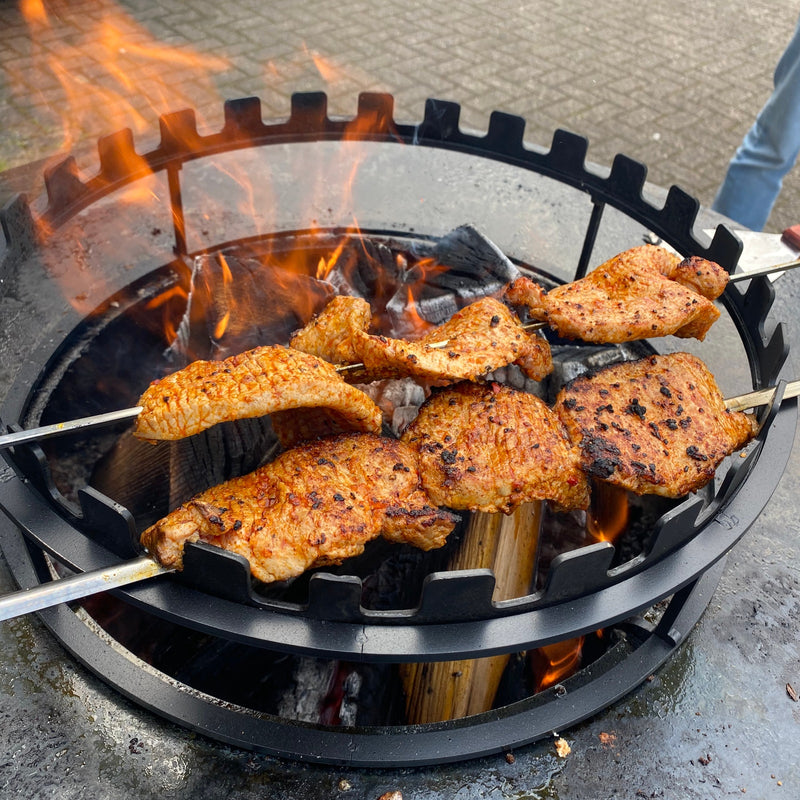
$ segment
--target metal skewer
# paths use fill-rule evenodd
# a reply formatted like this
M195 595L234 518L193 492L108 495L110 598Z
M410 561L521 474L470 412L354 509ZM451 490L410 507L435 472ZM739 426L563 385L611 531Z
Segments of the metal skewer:
M800 266L800 259L791 261L780 264L763 267L730 275L728 282L733 283L738 282L795 268Z
M114 422L137 417L143 410L141 406L134 407L49 425L0 435L0 450L17 445L23 444L73 432L86 428L103 426ZM337 365L337 372L342 373L365 369L362 363L353 364ZM547 325L543 322L525 324L520 326L524 330L539 330ZM440 349L448 346L449 339L429 345L430 349Z
M129 408L81 418L70 421L0 435L0 449L73 432L85 428L101 426L125 419L134 418L143 410L141 406Z
M173 572L175 570L163 566L147 556L143 556L110 568L83 573L45 583L33 588L20 590L0 597L0 621L49 608L62 603L90 596L94 594Z

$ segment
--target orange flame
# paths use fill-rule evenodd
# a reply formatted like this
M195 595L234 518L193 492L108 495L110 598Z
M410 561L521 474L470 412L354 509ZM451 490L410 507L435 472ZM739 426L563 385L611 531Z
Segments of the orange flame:
M342 74L342 70L334 65L334 64L317 53L309 51L304 44L305 53L309 56L322 79L328 84L332 84L340 80Z
M345 246L345 239L342 239L328 259L320 258L316 273L317 280L326 280L338 262L341 256Z
M407 297L405 306L404 323L407 327L408 332L407 335L409 338L420 337L436 326L422 318L418 311L412 287L410 285L406 290Z
M46 25L48 21L46 9L45 11L43 0L23 0L20 4L20 9L25 19L31 24L37 24Z
M593 487L590 508L586 517L587 538L596 542L613 542L625 531L629 518L629 505L627 492L610 484L597 481ZM531 663L537 691L550 687L572 674L580 665L585 637L581 636L537 649L531 653ZM598 630L597 635L602 638L603 632Z
M623 533L627 526L629 518L629 506L627 492L623 489L601 481L596 481L593 485L590 508L587 514L587 535L596 542L613 542Z
M158 40L131 15L111 2L101 4L96 14L73 26L68 13L57 13L43 0L19 0L31 36L33 74L9 74L11 86L56 86L52 99L41 97L35 106L52 118L42 122L56 132L57 142L47 147L66 153L91 138L110 133L125 136L151 135L168 112L198 105L179 88L189 85L203 97L203 106L212 106L211 98L222 104L212 77L232 67L229 59L185 46L176 47ZM325 206L336 227L350 224L349 196L366 151L349 146L350 142L369 137L370 131L390 132L394 121L379 108L365 111L346 125L341 163L331 165L342 207ZM265 208L278 207L280 197L270 197L269 174L257 185L246 167L220 153L209 158L219 175L241 187L237 208L225 209L238 212L242 220L255 222L255 231L236 232L233 239L277 231L265 217ZM134 147L122 146L115 157L128 157L135 162L127 166L130 173L145 176L115 191L114 202L143 212L139 218L168 219L174 187L161 173L146 175L147 163ZM69 300L81 313L90 313L103 293L108 265L93 256L78 264L53 263L49 268ZM192 254L212 249L208 242L216 242L222 214L209 221L187 203L187 212L165 223L174 225L178 241ZM310 266L305 254L277 256L280 267L296 274L326 279L334 269L344 269L340 263L347 240L353 239L351 227L330 255ZM328 84L360 78L333 61L304 47L305 56ZM150 308L164 308L166 340L174 338L174 312L186 290L174 289L151 301ZM220 307L210 331L215 338L232 335L240 309ZM308 208L330 193L326 168L314 171ZM281 78L280 65L265 61L264 76L271 86ZM162 255L165 241L154 236L151 255ZM126 260L140 257L117 250L111 255L127 267ZM178 72L192 80L169 80ZM309 314L314 302L305 299ZM75 179L83 180L77 165ZM233 302L226 292L224 302ZM198 129L205 122L198 117Z
M163 114L175 107L185 107L188 101L166 77L176 69L193 69L202 83L205 75L209 90L214 88L207 76L230 68L230 62L221 56L205 54L186 48L177 48L160 43L141 25L119 8L104 6L95 22L90 17L80 29L70 28L70 36L47 36L47 48L34 53L34 76L28 76L25 85L49 86L51 75L59 82L67 99L66 107L58 100L50 101L50 110L62 125L61 149L69 149L89 130L92 134L130 126L136 133L150 130L153 115ZM23 0L21 10L27 22L35 49L42 29L57 29L60 19L52 20L42 0ZM98 132L97 116L101 112L106 119Z
M22 0L20 8L28 27L31 43L31 59L25 61L26 74L16 73L14 64L6 68L10 87L43 87L35 108L43 115L42 128L54 131L55 139L48 144L49 152L71 150L79 143L103 134L128 129L134 134L152 131L157 117L171 110L191 105L168 78L177 69L197 72L197 83L213 91L212 75L229 67L228 60L215 55L205 55L186 47L177 48L158 41L130 15L110 4L100 4L96 16L81 17L81 25L72 25L68 14L57 15L41 0ZM62 262L48 265L50 272L60 283L65 296L78 311L89 313L104 289L106 265L98 264L97 274L88 274L92 266L79 262L70 270ZM121 193L120 201L136 207L166 202L165 192L155 179L145 179L129 184ZM133 153L135 172L141 173L145 161ZM55 84L59 91L44 91ZM86 291L87 285L96 290L94 294ZM23 152L19 155L30 158L32 154Z
M535 680L535 693L540 691L556 684L573 673L580 664L584 638L581 636L576 638L548 645L532 651L531 658Z

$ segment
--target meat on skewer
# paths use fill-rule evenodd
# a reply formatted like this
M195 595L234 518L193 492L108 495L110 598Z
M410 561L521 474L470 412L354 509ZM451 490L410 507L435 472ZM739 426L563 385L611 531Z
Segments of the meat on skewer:
M539 381L553 369L549 346L544 338L526 332L513 312L502 303L490 297L480 299L460 310L449 320L419 339L410 341L369 334L369 305L357 298L337 297L313 320L292 338L290 345L335 363L353 362L364 364L364 371L353 378L360 382L409 376L435 381L473 380L510 363L517 363L528 377Z
M518 278L507 290L505 298L514 304L527 306L532 317L546 322L562 337L580 339L587 342L617 343L669 335L702 340L721 312L711 302L725 287L729 276L718 264L696 257L683 260L663 249L652 245L644 245L623 252L598 267L584 278L558 287L548 292L527 277Z
M399 441L370 434L348 434L307 443L286 452L256 472L205 491L145 531L141 541L162 565L180 568L185 541L206 541L246 556L257 579L271 581L292 577L311 567L335 563L361 552L366 542L378 536L428 549L441 546L458 518L438 507L508 513L525 500L546 499L560 511L588 506L588 476L636 493L680 497L710 482L722 458L749 442L758 428L747 414L728 411L710 372L698 358L682 352L613 365L576 378L560 391L553 411L535 396L502 385L462 382L433 393Z
M380 430L382 418L380 410L365 393L345 382L332 365L314 356L280 345L257 348L221 361L197 361L180 370L152 383L139 400L142 410L137 418L134 433L139 439L172 440L190 436L221 422L235 419L257 417L291 409L315 408L326 410L340 429L375 433Z
M245 476L234 479L203 492L143 532L141 542L163 566L182 568L183 547L187 541L207 542L247 557L254 577L267 582L289 579L313 567L337 564L344 559L362 553L367 542L381 535L397 543L406 542L425 550L442 546L458 520L454 514L433 507L421 487L415 450L399 441L369 434L349 434L308 443L281 454L275 461Z
M359 363L360 357L355 346L354 331L368 331L372 316L370 304L362 298L340 295L335 295L322 310L299 331L294 334L290 341L290 347L308 353L335 364Z
M745 413L729 411L711 373L701 360L687 353L675 353L612 365L574 379L559 392L554 409L566 427L573 442L580 445L582 466L587 474L638 494L654 494L676 498L701 488L713 478L716 468L725 456L742 447L758 432L755 421Z
M536 396L494 383L487 385L463 382L432 395L422 406L418 415L403 433L402 440L417 449L424 488L434 504L475 511L509 513L522 502L547 499L558 509L586 508L589 500L587 479L580 467L579 451L569 441L565 429L551 409Z

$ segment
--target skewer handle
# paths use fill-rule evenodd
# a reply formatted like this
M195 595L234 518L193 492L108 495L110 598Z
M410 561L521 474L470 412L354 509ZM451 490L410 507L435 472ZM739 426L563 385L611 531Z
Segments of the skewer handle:
M746 394L725 399L725 406L727 410L734 411L742 411L764 405L768 404L774 395L775 391L775 387L770 387L760 390L756 390ZM788 399L800 396L800 380L796 380L786 384L786 388L782 399Z
M84 573L46 583L31 589L25 589L0 597L0 621L11 619L22 615L52 607L58 604L78 599L164 574L168 574L174 570L162 566L147 556L142 556L112 568Z
M72 432L85 428L105 425L122 420L137 417L141 412L143 407L137 406L131 408L114 411L64 422L0 435L0 449L39 440Z

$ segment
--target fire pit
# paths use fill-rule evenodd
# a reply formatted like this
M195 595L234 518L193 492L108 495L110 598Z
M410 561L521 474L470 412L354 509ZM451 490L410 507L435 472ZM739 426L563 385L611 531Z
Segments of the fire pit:
M796 420L793 409L764 409L762 433L743 455L729 460L709 490L661 510L632 554L602 540L557 554L528 592L505 600L493 599L494 578L485 570L450 572L430 563L412 601L386 604L365 602L372 565L317 574L285 593L257 591L240 561L213 548L192 546L184 573L115 591L117 601L87 601L83 611L59 610L54 632L90 669L147 707L226 742L281 755L351 764L425 764L495 752L548 735L600 710L645 679L682 641L709 601L725 555L761 512L783 470ZM27 427L132 405L153 367L166 343L163 324L182 320L197 260L245 252L260 264L287 253L304 253L303 275L332 241L366 243L370 251L412 265L466 222L475 222L517 268L554 283L581 276L609 247L606 229L633 225L662 239L680 252L703 255L733 270L740 245L723 227L707 245L694 236L697 202L673 188L660 208L643 196L645 169L620 155L608 174L586 167L586 140L558 131L548 152L524 146L522 120L495 113L485 137L460 131L457 105L429 100L421 124L396 124L389 96L364 94L353 120L329 120L323 94L295 96L288 120L265 125L254 98L226 104L226 125L219 133L199 134L189 112L164 117L158 146L140 154L125 131L101 140L99 175L84 180L70 159L46 175L47 204L34 210L20 197L3 212L7 244L2 270L50 311L54 333L25 358L0 412L5 424ZM64 475L75 450L87 477L122 429L12 451L0 500L11 522L2 530L3 550L21 586L49 580L56 570L97 570L136 555L135 532L152 508L127 508L115 498ZM603 640L576 674L540 692L521 696L516 688L496 708L461 719L408 726L387 697L383 715L349 717L341 711L365 684L379 685L395 664L481 658L539 650L603 630ZM233 651L262 671L287 658L324 662L341 677L337 724L280 716L277 700L219 696L186 667L135 649L135 638L153 640L155 625L164 625L167 639L182 635L217 664ZM766 279L755 279L745 291L729 286L718 336L699 346L705 361L738 360L733 394L781 380L786 355L781 326L763 336L773 292ZM525 209L544 188L555 198L552 218L528 219ZM108 637L119 613L137 618L120 639L133 658ZM226 470L246 470L253 453L242 447ZM26 348L25 329L9 334L10 350Z

